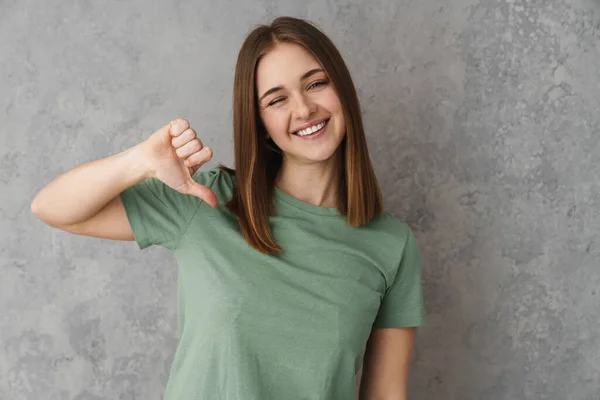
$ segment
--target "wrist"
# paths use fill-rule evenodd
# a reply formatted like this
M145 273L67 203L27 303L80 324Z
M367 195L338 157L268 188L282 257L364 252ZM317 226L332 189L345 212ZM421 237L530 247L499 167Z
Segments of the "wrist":
M130 158L131 165L137 176L142 180L155 177L156 170L147 146L146 142L142 142L125 151Z

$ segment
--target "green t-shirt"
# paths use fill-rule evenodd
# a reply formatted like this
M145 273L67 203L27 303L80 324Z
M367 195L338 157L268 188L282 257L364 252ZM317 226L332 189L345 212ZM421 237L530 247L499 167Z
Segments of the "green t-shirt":
M235 215L224 207L233 194L234 177L214 167L196 172L194 180L212 188L220 201L216 210L196 197L179 193L156 179L147 179L125 190L121 195L136 240L141 250L153 244L173 250L178 266L178 321L179 341L166 390L164 400L349 400L355 397L355 377L361 366L366 344L372 328L421 326L424 321L419 252L415 237L407 225L387 213L378 217L365 227L351 228L335 208L325 208L306 203L276 188L275 201L276 215L270 219L274 238L285 251L268 257L249 246L241 233Z

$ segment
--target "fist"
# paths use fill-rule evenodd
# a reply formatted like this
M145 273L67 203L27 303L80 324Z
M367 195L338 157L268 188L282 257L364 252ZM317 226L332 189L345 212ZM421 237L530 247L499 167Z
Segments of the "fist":
M157 178L170 187L182 193L193 195L202 199L215 208L218 202L216 195L207 187L200 184L193 180L192 175L204 164L212 158L212 152L210 148L203 145L202 141L198 138L195 130L191 128L189 122L184 119L176 119L160 129L148 138L144 144L150 157L153 171L152 177Z
M205 147L194 129L190 125L188 121L184 119L176 119L169 123L170 128L169 131L171 138L171 145L179 159L181 159L186 167L190 169L190 175L193 175L201 166L212 158L212 151L209 147Z

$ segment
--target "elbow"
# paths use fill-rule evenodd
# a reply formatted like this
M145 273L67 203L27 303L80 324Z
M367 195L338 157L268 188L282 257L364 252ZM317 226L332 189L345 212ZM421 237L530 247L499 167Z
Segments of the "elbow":
M49 227L67 231L71 231L68 229L74 224L67 224L60 222L60 221L54 209L44 202L44 199L38 194L31 202L30 206L31 212L34 215L42 222Z
M34 215L40 220L46 224L50 226L53 226L46 217L47 214L40 199L39 194L31 201L30 208L33 215Z
M31 202L30 207L32 214L33 214L40 219L41 211L40 203L37 195Z
M30 207L32 213L39 218L40 211L39 202L37 196L31 201Z

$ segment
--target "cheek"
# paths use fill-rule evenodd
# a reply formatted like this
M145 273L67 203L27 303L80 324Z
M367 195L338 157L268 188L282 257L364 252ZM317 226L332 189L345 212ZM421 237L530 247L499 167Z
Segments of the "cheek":
M268 132L272 136L280 136L287 133L288 120L283 113L270 112L264 114L262 118L264 125Z
M340 113L342 112L342 108L341 103L337 94L332 88L327 94L328 95L324 98L327 109L332 113Z
M332 114L337 115L338 118L336 118L337 122L336 124L339 130L343 132L345 132L346 128L345 124L345 120L342 106L337 96L335 96L331 99L330 108L331 106L330 111Z

